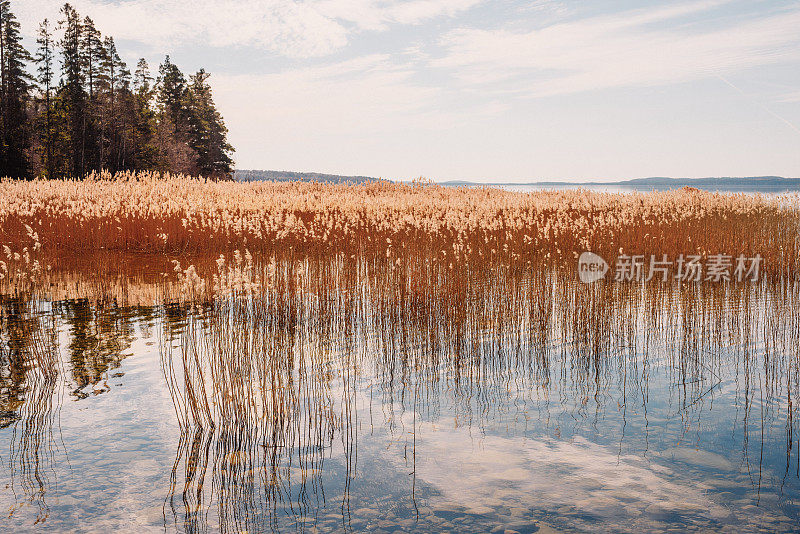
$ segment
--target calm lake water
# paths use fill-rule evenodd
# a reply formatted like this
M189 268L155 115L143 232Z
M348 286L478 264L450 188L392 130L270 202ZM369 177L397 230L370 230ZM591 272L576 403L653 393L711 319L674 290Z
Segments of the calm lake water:
M28 305L4 297L0 375L0 505L6 514L1 531L137 532L404 531L499 532L800 531L800 457L798 453L796 312L772 290L746 289L754 295L730 309L718 309L721 296L647 297L645 288L630 290L634 304L609 314L603 330L561 312L556 300L551 320L536 337L530 324L471 323L465 339L445 316L395 323L340 297L335 315L349 320L327 319L310 295L284 314L251 305L127 307L76 300ZM214 376L227 385L202 394L192 388ZM662 301L663 314L647 308ZM470 318L475 301L464 303ZM484 309L473 316L493 316Z

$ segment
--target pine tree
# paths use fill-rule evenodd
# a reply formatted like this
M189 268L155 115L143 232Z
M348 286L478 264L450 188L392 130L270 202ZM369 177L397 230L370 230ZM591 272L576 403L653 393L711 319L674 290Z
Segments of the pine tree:
M133 86L134 114L135 118L134 135L134 162L135 168L144 169L155 168L157 160L157 150L155 146L156 116L151 104L153 99L154 92L152 86L153 79L150 74L149 66L145 58L140 58L134 76Z
M185 123L186 115L184 107L184 101L186 93L186 78L177 66L172 63L169 56L166 56L164 63L159 67L159 76L157 81L158 89L158 103L173 125L179 130L185 128Z
M81 46L82 68L84 77L86 102L84 111L85 119L85 128L84 132L85 144L85 162L86 170L100 170L103 166L102 155L103 131L99 90L102 84L102 66L105 61L106 50L103 44L101 34L96 28L92 19L88 16L83 19L82 29Z
M150 73L149 65L145 58L140 58L137 64L136 70L134 74L134 90L139 98L144 98L149 101L152 95L151 88L151 83L153 79Z
M107 82L105 100L106 110L104 114L110 122L111 127L107 129L107 149L102 160L103 167L113 172L127 168L128 144L132 123L131 116L132 108L130 100L130 73L126 65L121 59L118 53L113 38L107 36L102 43L105 50L103 69Z
M27 109L32 80L26 69L26 63L33 60L22 44L19 23L12 12L9 0L0 0L0 176L27 177L29 173L30 132Z
M159 170L178 173L191 174L197 174L196 164L198 157L196 153L188 144L188 113L186 107L186 78L177 66L171 62L170 57L166 56L164 63L160 67L157 82L158 125L156 135L156 140L160 158Z
M215 179L227 179L231 176L233 162L231 158L233 148L227 141L227 129L220 114L217 110L213 99L211 87L207 82L210 74L201 68L191 79L191 83L187 91L186 104L188 115L190 145L197 154L197 169L200 174Z
M86 81L86 88L90 101L94 98L97 87L98 79L98 73L105 58L106 51L102 41L102 35L96 28L91 18L87 16L83 22L83 31L81 47L82 47L83 65Z
M62 118L66 121L65 130L70 149L70 172L73 177L83 177L86 173L86 95L84 89L84 79L82 44L83 26L77 11L68 3L61 8L62 20L58 23L65 33L59 43L62 54L62 85L60 90Z
M55 178L57 165L55 158L56 153L55 148L56 137L55 135L53 91L54 69L54 45L52 33L49 26L49 22L46 18L40 25L37 34L37 41L38 48L34 59L37 65L37 79L41 92L41 100L44 110L38 114L37 128L45 174L49 178Z

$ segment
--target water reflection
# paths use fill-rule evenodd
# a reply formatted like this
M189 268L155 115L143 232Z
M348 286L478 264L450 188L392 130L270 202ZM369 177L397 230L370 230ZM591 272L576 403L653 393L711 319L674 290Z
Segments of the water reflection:
M337 433L343 442L347 487L340 495L343 510L350 509L350 478L363 417L383 427L409 473L408 516L417 528L427 528L419 510L437 499L417 500L418 483L439 494L438 499L463 507L476 532L486 527L477 516L498 518L497 508L515 503L531 521L545 519L568 528L589 529L593 520L623 530L631 525L650 530L669 524L690 528L720 528L728 523L754 528L797 515L797 480L786 477L797 448L793 399L798 392L798 363L793 351L798 335L797 287L784 285L740 286L695 286L578 285L551 272L516 282L510 276L466 282L456 297L394 284L362 290L345 277L323 286L339 288L335 294L313 285L285 286L275 293L218 302L195 315L182 335L179 355L164 351L179 417L186 428L214 428L234 421L283 463L287 475L293 460L286 442L324 450ZM221 491L218 520L223 530L253 527L248 522L225 523L231 517L267 516L276 529L276 500L284 512L295 510L295 499L267 493L258 506L232 515L225 507L254 501L250 499L226 499ZM714 487L699 484L712 471L738 502L713 501ZM272 477L251 481L250 489L278 484ZM318 512L300 507L294 526ZM751 512L747 507L762 506L767 498L771 515ZM218 455L249 454L246 448L216 450ZM478 437L481 453L464 446ZM485 498L485 490L495 486L500 497ZM226 469L212 461L212 473ZM369 399L367 412L357 406ZM681 478L695 475L693 484Z
M340 438L347 459L344 480L349 480L352 461L352 387L343 363L317 335L312 342L297 316L305 312L279 297L260 304L243 299L217 302L186 315L177 342L167 321L161 361L182 431L171 479L169 506L179 530L194 532L208 529L207 509L216 506L217 529L233 532L279 530L286 520L301 525L325 500L321 477L326 454Z
M206 302L134 308L77 300L46 304L3 298L0 352L0 413L12 446L8 466L17 502L36 505L36 520L68 527L71 520L51 514L48 492L55 492L52 473L63 472L53 456L61 449L80 456L82 440L61 441L58 416L63 397L82 406L104 392L126 399L118 368L138 359L159 378L142 385L143 391L166 388L175 416L159 416L159 422L179 429L172 446L154 455L163 476L155 497L162 500L152 525L178 532L254 532L294 530L487 531L501 527L525 533L544 525L566 530L738 530L795 530L800 516L800 462L796 400L800 387L796 346L800 340L800 289L793 283L690 285L578 284L560 272L472 272L457 284L441 285L438 273L408 275L413 266L396 270L344 261L278 268L269 291ZM91 517L102 526L106 511L100 506ZM143 349L149 342L158 356L149 361ZM151 481L130 479L152 493ZM75 472L60 480L69 487Z
M33 505L36 510L36 523L46 520L49 512L45 497L50 481L53 462L54 428L57 416L57 408L61 400L57 387L60 365L53 317L23 297L5 298L0 298L0 398L4 428L12 424L12 431L9 466L12 490L22 496L22 502Z
M146 321L153 317L154 311L123 309L110 305L95 306L87 299L62 301L54 306L54 313L65 323L68 333L69 372L73 388L71 394L79 398L85 398L91 394L96 395L109 391L110 387L108 383L109 374L119 366L134 338L133 319L137 317Z

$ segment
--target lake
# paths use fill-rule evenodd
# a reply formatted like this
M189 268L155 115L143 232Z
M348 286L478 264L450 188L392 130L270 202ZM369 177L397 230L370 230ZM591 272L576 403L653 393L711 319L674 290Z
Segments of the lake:
M0 353L0 501L8 516L0 525L1 531L150 532L535 532L800 531L800 436L797 419L800 313L797 282L738 284L576 283L573 273L544 272L520 277L488 272L442 294L385 286L361 265L355 274L334 274L335 283L319 284L302 275L261 294L230 294L205 303L158 301L129 278L124 293L144 298L77 298L68 291L59 299L3 296Z

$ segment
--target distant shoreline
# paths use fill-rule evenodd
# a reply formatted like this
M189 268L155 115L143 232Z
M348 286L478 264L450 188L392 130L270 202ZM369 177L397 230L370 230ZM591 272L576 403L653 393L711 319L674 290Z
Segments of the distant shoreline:
M281 171L267 170L240 170L238 169L234 171L234 180L238 182L261 181L298 181L344 183L361 183L375 181L390 181L381 179L364 176L347 176L310 172Z
M611 182L577 182L549 181L518 183L510 182L488 182L452 181L437 182L438 185L453 187L479 187L483 186L535 188L547 189L606 188L634 191L664 191L690 187L710 191L743 192L775 192L800 191L800 178L790 178L775 176L758 176L754 177L729 177L683 178L655 177L640 178ZM308 172L261 170L235 170L235 181L258 181L262 180L285 181L299 180L304 181L342 183L361 183L373 181L392 181L379 178L360 176L348 176Z
M679 178L657 177L641 178L611 182L562 182L556 181L521 183L476 183L456 181L442 182L442 185L455 186L477 186L486 185L506 187L516 187L549 188L560 189L567 188L572 189L585 187L590 188L610 188L631 191L665 191L691 187L702 190L713 191L738 192L775 192L800 191L800 178L789 178L774 176L760 176L758 177L721 177L699 178Z

